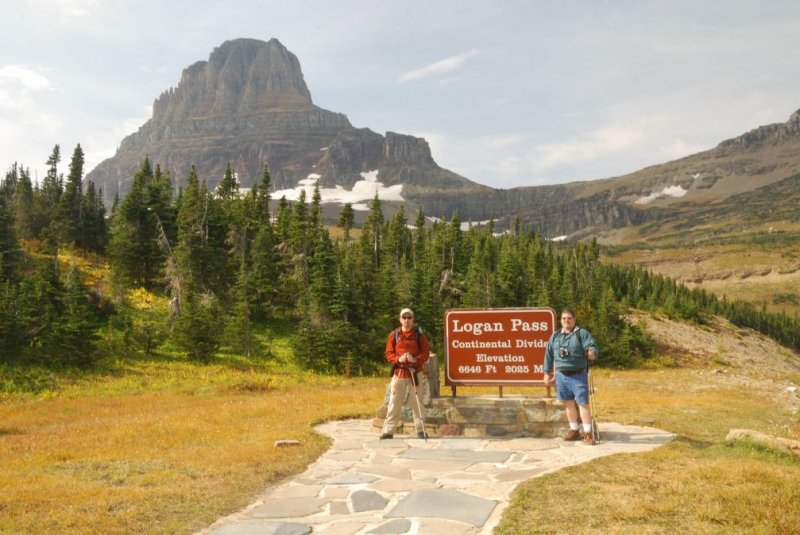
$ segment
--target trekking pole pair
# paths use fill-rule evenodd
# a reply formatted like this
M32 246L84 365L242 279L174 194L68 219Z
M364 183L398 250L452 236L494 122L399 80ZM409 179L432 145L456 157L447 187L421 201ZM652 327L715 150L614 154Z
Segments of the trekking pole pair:
M420 420L422 424L423 431L422 431L424 440L427 442L427 433L424 420L423 412L419 398L417 386L418 385L417 376L417 372L413 369L409 369L411 380L412 385L414 390L414 395L416 402Z
M597 422L597 414L595 402L595 391L592 370L592 366L588 366L588 386L590 410L591 414L592 437L595 443L599 443L600 439L600 434Z

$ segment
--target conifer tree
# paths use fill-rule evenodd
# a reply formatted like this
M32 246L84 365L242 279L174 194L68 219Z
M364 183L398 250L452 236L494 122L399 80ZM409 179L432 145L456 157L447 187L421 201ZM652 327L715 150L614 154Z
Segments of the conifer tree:
M103 203L102 194L102 190L98 193L95 189L95 184L90 179L86 184L86 192L83 199L84 204L83 213L83 225L81 236L80 245L88 250L98 252L104 252L108 238L108 232L106 222L106 211Z
M69 172L63 193L59 199L56 225L58 236L62 243L71 243L85 248L83 241L84 217L83 187L82 182L83 177L84 153L79 143L74 150L70 163Z
M173 337L179 347L186 352L190 360L204 363L208 363L220 347L223 324L220 320L222 310L217 298L210 293L205 292L186 295L181 306L181 314L176 317L173 329Z
M113 271L116 278L124 283L151 288L155 287L162 272L164 256L158 245L158 212L153 210L148 203L148 185L153 179L152 169L148 158L145 158L138 172L134 175L131 189L115 210L111 224L111 236L109 246L109 254Z
M246 263L242 260L234 291L235 297L229 314L226 314L225 325L223 335L223 340L234 352L250 357L257 355L259 351L259 345L255 335L251 317L251 312L249 300L249 295L251 290L248 278L249 274Z
M257 204L258 220L271 224L270 210L271 192L270 194L271 184L271 177L269 172L268 165L265 164L262 174L262 178L258 184L257 195Z
M25 344L25 323L20 316L20 306L21 302L18 285L7 280L0 282L0 363L6 363L19 359L21 351Z
M33 239L36 235L34 205L34 193L29 171L20 167L11 202L16 234L21 239Z
M227 162L226 169L222 180L217 187L216 194L223 199L232 199L238 196L239 185L230 162Z
M350 232L354 225L355 219L353 208L351 203L346 203L340 212L338 220L337 226L343 230L343 238L345 242L350 241Z
M213 268L219 259L213 257L218 251L211 251L209 216L211 201L207 192L200 184L195 167L191 167L177 216L178 232L178 239L175 252L178 269L183 276L184 286L188 296L198 296L203 292L211 288L213 277Z
M92 364L95 359L94 352L98 336L96 332L96 313L89 300L82 274L74 264L70 270L63 294L63 316L54 324L54 328L50 335L55 341L60 362L80 366L86 366Z
M55 145L51 154L46 163L49 167L41 187L40 194L35 197L39 201L35 207L35 229L37 236L44 239L51 240L54 236L54 225L56 212L63 190L63 177L58 171L58 165L61 160L59 145Z
M19 263L21 259L21 252L15 230L14 219L5 196L0 196L0 282L17 279Z

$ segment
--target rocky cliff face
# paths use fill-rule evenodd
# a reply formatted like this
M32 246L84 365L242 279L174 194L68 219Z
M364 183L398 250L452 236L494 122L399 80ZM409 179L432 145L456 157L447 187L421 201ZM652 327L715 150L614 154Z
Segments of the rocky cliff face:
M800 109L792 114L787 122L761 126L750 131L735 138L721 142L717 147L717 152L724 154L743 149L750 149L759 147L769 144L779 144L792 139L800 138Z
M115 156L101 163L87 177L102 186L108 197L126 192L133 176L145 156L171 174L174 182L180 186L193 164L202 178L213 188L222 177L227 163L231 162L244 188L260 179L264 164L268 164L276 189L291 188L312 172L322 176L322 186L349 186L361 179L360 172L379 170L381 181L387 184L405 183L428 188L450 188L475 187L467 179L441 169L436 164L425 139L390 132L383 136L367 129L355 129L345 115L325 110L314 105L304 80L298 59L275 39L266 42L250 39L226 41L212 52L208 61L197 62L184 70L178 86L162 93L153 104L153 116L138 131L123 140Z

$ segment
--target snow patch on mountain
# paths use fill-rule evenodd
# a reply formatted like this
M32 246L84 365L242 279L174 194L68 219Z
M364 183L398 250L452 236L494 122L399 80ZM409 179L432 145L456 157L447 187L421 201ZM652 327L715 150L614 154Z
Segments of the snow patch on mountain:
M680 185L674 185L663 188L661 191L653 192L646 196L638 198L635 202L637 204L647 204L656 200L657 199L665 197L673 197L677 198L682 197L689 191Z
M467 231L471 228L482 227L487 226L492 220L485 220L483 221L477 221L479 222L470 221L460 222L459 229L462 231ZM426 216L426 220L433 222L447 223L447 222L438 217L432 216Z
M386 186L378 180L378 170L359 173L364 180L357 181L351 190L347 190L341 186L337 185L333 188L320 188L321 203L337 203L342 204L351 203L353 210L368 210L370 201L377 195L381 201L393 201L404 202L405 200L402 196L402 185ZM290 201L297 201L300 197L301 191L305 191L306 201L310 202L313 196L315 186L322 176L312 172L304 179L300 180L296 188L275 191L271 196L274 200L284 197Z

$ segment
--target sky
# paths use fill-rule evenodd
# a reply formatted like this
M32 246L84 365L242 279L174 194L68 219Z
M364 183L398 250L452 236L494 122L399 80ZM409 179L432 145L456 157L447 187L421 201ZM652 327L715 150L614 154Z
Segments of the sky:
M151 115L153 101L165 90L177 86L183 69L208 57L223 41L244 37L265 40L276 38L298 57L315 105L346 115L355 127L425 137L437 163L474 181L497 188L552 184L617 176L702 151L759 126L786 121L800 106L800 3L795 0L656 0L405 0L396 3L361 0L168 0L4 0L0 52L0 167L5 170L18 161L40 180L55 143L61 146L63 173L78 142L85 152L85 173L113 154L124 136L136 131Z

